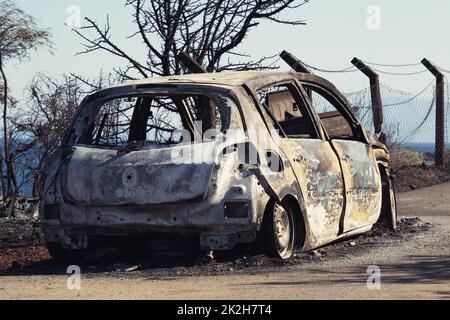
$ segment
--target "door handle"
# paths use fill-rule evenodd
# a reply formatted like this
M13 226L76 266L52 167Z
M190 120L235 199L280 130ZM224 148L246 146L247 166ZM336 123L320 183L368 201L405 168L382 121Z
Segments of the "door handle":
M348 163L352 163L353 161L353 159L347 155L345 155L341 157L341 160L344 162Z
M293 160L295 161L293 162L302 163L306 162L304 156L300 154L296 154Z

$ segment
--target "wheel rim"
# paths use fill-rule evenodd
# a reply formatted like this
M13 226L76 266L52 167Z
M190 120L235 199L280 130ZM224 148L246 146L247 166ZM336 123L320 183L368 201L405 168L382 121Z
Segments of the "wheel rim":
M282 258L289 257L291 253L292 245L293 230L292 225L292 221L288 211L281 206L277 204L274 209L274 233L276 245L278 253Z

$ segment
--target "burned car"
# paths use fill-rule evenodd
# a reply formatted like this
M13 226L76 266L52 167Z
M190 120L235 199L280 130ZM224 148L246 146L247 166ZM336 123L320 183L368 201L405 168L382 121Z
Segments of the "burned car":
M396 228L395 196L389 172L389 155L385 145L374 139L355 117L346 98L327 80L307 73L247 71L173 76L139 80L97 91L86 97L80 105L62 144L47 168L43 200L40 209L42 227L50 253L54 258L61 259L73 252L88 252L93 238L124 237L173 235L194 237L203 251L230 250L239 244L258 243L272 255L283 259L291 257L296 248L306 252L339 239L369 231L376 222L382 221Z

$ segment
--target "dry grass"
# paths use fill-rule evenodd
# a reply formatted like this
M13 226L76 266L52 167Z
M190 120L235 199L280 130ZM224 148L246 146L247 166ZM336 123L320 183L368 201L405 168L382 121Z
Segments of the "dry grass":
M444 166L441 167L432 165L434 161L434 154L430 153L423 154L408 150L395 150L391 152L391 167L395 176L394 184L397 191L406 191L413 190L450 181L450 151L445 151ZM428 162L428 166L424 164Z
M444 165L446 168L450 168L450 150L445 150L444 153Z
M423 154L408 150L401 150L397 151L392 151L391 154L391 167L395 170L404 167L408 167L419 166L423 164L425 159Z

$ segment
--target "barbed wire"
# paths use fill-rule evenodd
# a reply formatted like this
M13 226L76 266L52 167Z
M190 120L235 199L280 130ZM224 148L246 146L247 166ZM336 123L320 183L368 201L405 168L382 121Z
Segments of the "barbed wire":
M438 70L443 72L446 73L450 73L450 70L437 66L436 66Z
M317 67L314 66L304 62L305 61L299 60L300 63L308 68L319 72L328 73L344 73L355 72L359 70L354 66L353 65L342 69L333 69L335 70L321 68ZM293 69L296 69L294 67L298 64L294 65Z
M418 63L402 64L385 64L370 62L364 60L360 60L363 62L369 65L371 65L383 67L410 67L415 66L422 65L422 63Z
M425 124L431 114L433 107L435 103L436 97L436 93L435 91L430 105L426 114L424 118L416 128L410 131L410 134L405 136L400 142L400 144L402 144L408 139L412 137L421 131L422 126Z
M341 69L327 69L314 66L303 61L299 60L302 65L310 69L318 72L329 73L345 73L356 72L360 70L354 65ZM373 70L379 73L388 75L399 76L409 76L416 75L424 73L428 71L427 69L417 71L407 72L391 72L372 67ZM369 62L363 61L364 63L375 66L386 67L396 67L394 68L403 67L409 67L423 65L420 63L398 65L390 64L385 64ZM446 72L448 70L442 69ZM295 70L295 64L294 67Z
M385 89L389 90L391 92L399 95L408 96L412 94L414 94L413 93L396 88L394 88L385 83L381 83L380 86ZM432 80L427 86L432 85L430 84L434 83L434 80Z
M423 89L416 93L414 93L403 91L399 89L394 88L386 84L382 83L381 82L380 86L392 93L399 95L407 96L408 95L412 95L412 97L398 102L392 103L387 104L383 103L383 107L395 106L399 105L406 104L416 99L429 89L434 83L434 79L423 88ZM359 96L363 94L367 94L369 90L369 88L364 88L364 89L352 92L343 92L344 96L346 96L348 100L349 99L354 96Z
M310 69L318 72L329 73L347 73L356 72L359 70L356 66L352 65L342 69L327 69L314 66L299 59L299 63L306 67ZM396 76L410 76L422 74L428 72L428 69L421 70L408 72L395 72L387 71L377 68L372 67L371 69L376 72L387 75ZM417 66L424 66L421 62L416 63L402 64L390 64L378 63L361 60L365 64L373 66L393 68L405 68ZM450 70L437 66L436 66L439 70L445 73L449 73L450 75ZM295 70L295 64L293 68Z
M380 69L372 68L375 71L379 73L387 75L400 76L409 76L421 74L427 72L429 71L426 69L418 71L410 72L403 72L405 73L399 72L392 72L381 70Z
M429 87L433 85L434 81L431 81L426 87L416 94L410 98L406 100L394 103L388 104L383 104L383 107L395 106L405 104L410 102L414 100L424 93L426 91L430 88ZM383 86L390 91L391 87L387 85L381 84ZM401 92L401 90L395 89L392 88L391 92Z
M368 92L369 90L369 88L364 88L362 89L357 91L349 92L342 92L344 96L348 97L356 95L359 95L364 92Z

